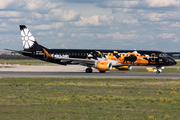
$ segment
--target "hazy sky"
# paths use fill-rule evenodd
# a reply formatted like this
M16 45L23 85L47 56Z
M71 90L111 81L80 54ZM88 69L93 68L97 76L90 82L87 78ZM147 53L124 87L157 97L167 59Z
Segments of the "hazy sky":
M180 50L180 1L176 0L0 0L0 49L2 50L6 48L19 50L23 49L22 44L19 27L20 23L26 25L36 39L38 43L49 48L65 48L72 49L70 48L85 49L83 48L92 49L132 49L159 50L169 52L173 51L178 53Z

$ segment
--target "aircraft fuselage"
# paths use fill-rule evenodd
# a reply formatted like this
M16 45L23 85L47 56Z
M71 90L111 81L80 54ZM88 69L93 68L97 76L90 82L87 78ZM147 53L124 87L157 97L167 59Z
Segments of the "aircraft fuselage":
M121 63L122 66L126 65L131 66L136 66L140 65L147 66L164 66L175 65L176 63L176 61L172 58L168 56L164 53L160 51L151 51L145 50L147 51L141 50L103 50L83 49L46 49L46 51L53 57L48 57L43 50L31 50L32 54L23 53L23 55L28 56L50 62L60 64L66 65L69 64L77 64L70 62L73 60L61 60L61 58L73 58L86 59L103 60L103 59L114 62L113 67L117 66L116 65L116 62L119 66ZM27 51L30 52L30 50Z

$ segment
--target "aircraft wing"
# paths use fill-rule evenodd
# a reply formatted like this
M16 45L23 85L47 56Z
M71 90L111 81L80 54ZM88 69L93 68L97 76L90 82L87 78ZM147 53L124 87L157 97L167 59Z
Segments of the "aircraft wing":
M76 63L81 64L85 64L94 65L96 61L97 60L90 59L86 59L76 58L62 57L54 57L51 55L43 48L44 51L47 56L51 58L58 59L63 63L64 62Z
M60 62L65 62L78 63L82 63L91 64L95 64L96 60L90 59L86 59L74 58L60 57L55 57L55 59L59 59L62 61Z

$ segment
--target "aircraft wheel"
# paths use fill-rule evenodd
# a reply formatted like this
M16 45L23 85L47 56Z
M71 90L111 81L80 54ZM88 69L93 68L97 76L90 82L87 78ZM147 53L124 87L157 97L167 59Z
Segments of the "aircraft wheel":
M87 68L86 71L86 73L92 73L93 70L91 68Z
M100 73L105 73L107 71L100 71Z
M157 70L156 73L159 74L160 73L159 69L161 69L161 66L156 66Z
M158 70L155 72L158 74L161 72Z

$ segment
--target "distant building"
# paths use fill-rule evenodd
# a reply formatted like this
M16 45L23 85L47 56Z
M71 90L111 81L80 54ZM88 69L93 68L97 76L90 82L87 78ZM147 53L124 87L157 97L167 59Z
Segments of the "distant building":
M0 50L0 55L3 56L9 56L13 54L11 53L13 52L9 51Z
M180 52L166 52L166 54L167 54L171 57L176 59L180 59Z

